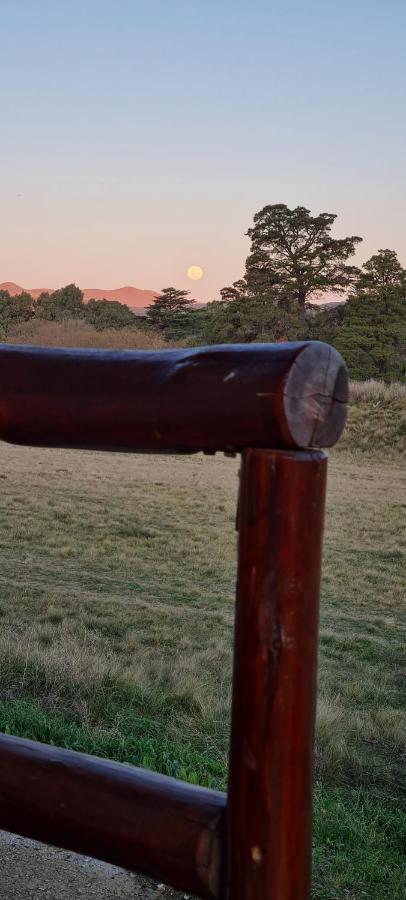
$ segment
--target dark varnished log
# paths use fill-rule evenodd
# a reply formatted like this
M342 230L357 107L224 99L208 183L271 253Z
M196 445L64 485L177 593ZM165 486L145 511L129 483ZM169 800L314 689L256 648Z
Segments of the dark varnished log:
M134 871L139 871L202 898L219 898L225 805L225 795L132 767L61 749L2 735L0 739L0 828L110 862Z
M239 561L236 614L232 725L228 804L228 900L304 900L310 896L312 767L315 708L319 581L326 471L326 458L322 452L297 453L250 449L243 453L239 515Z
M11 442L35 445L134 451L236 451L248 446L287 448L334 445L345 424L347 393L347 373L341 357L332 347L318 342L236 345L153 352L76 350L0 345L0 438Z

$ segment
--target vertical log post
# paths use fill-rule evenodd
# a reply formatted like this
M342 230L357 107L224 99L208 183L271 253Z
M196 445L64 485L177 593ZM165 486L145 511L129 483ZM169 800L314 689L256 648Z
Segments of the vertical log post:
M305 900L310 896L312 773L316 686L318 615L321 551L327 458L321 451L294 452L248 449L243 452L239 513L239 550L228 811L228 857L227 900Z

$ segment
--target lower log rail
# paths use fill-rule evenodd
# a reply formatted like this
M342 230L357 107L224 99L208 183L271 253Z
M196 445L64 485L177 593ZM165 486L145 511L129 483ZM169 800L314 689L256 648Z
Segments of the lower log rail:
M40 744L23 739L0 735L0 828L46 843L94 857L155 878L180 890L208 900L222 897L222 863L224 856L224 824L226 808L225 794L189 784L127 765L96 758L85 754Z

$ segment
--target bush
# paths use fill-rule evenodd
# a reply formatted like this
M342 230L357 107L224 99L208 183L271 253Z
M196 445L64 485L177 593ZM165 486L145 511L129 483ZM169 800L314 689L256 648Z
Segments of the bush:
M84 307L84 314L87 321L98 330L111 329L134 328L136 323L136 317L134 312L125 304L113 300L99 299L90 299Z
M361 380L380 378L386 381L402 381L406 375L406 301L405 288L395 287L380 292L379 296L362 293L349 299L343 310L342 323L332 332L331 341L344 358L347 364L351 378Z

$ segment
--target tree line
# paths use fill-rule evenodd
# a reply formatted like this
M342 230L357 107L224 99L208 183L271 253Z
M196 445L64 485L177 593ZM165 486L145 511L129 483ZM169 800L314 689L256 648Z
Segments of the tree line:
M139 319L136 315L128 306L117 301L112 301L104 299L91 299L85 304L83 292L73 283L51 293L43 292L35 301L27 291L11 296L6 290L0 290L0 336L6 338L16 325L34 318L52 321L60 321L68 319L78 319L83 320L99 330L114 328L136 327Z
M325 212L313 217L305 207L288 208L285 204L267 205L255 215L253 225L247 232L251 242L243 278L220 290L221 298L199 309L188 291L166 286L154 299L144 318L137 315L127 306L117 301L94 300L84 303L83 294L74 283L52 293L42 293L36 301L26 292L12 298L6 291L0 291L0 336L6 337L16 325L33 317L58 321L69 318L83 319L98 330L109 328L144 328L159 332L167 341L188 344L319 339L333 344L344 356L352 377L360 379L375 377L391 380L402 380L406 373L406 273L393 250L381 249L360 268L350 263L356 247L363 239L354 235L339 239L332 237L331 230L337 215ZM320 307L315 301L327 293L344 298L347 302Z
M265 206L254 218L253 227L247 231L251 244L243 278L221 291L221 300L210 303L202 310L194 309L195 303L187 292L165 287L146 313L151 325L171 340L195 343L212 343L320 339L333 344L346 360L351 376L358 379L377 378L400 380L406 376L406 273L393 250L381 249L360 268L349 262L362 238L354 235L339 239L332 237L331 230L337 215L328 213L313 216L303 207L289 208L283 204ZM327 293L346 299L345 303L319 306L316 301Z

